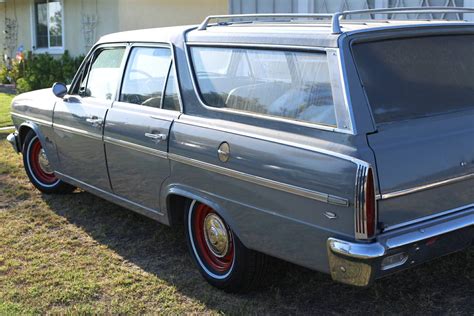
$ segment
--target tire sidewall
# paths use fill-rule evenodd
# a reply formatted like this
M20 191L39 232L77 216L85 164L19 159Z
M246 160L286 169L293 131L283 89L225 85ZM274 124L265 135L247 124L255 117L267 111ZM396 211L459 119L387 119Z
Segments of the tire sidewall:
M25 139L22 150L23 159L24 167L28 177L33 185L38 189L45 193L54 193L61 185L61 180L57 179L54 183L46 184L39 180L37 176L34 172L31 164L31 160L30 153L33 145L35 141L41 142L38 136L33 131L29 131Z
M188 247L194 261L203 277L211 284L216 287L223 289L230 287L234 287L240 280L243 272L242 269L244 265L245 257L245 248L233 231L231 231L234 245L234 253L232 266L230 268L225 274L220 275L213 272L204 264L196 245L197 241L195 239L193 227L193 217L195 208L200 202L194 200L194 201L188 203L186 207L185 216L185 230Z

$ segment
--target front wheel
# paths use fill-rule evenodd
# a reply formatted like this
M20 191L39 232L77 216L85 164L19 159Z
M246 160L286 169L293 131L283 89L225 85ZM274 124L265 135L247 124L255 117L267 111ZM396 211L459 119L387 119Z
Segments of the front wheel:
M49 163L49 161L38 137L33 131L29 131L25 138L22 150L23 160L25 170L32 184L39 190L44 193L69 193L75 190L76 188L62 181L56 177Z
M229 292L245 292L259 285L265 273L267 257L265 255L249 249L245 247L220 215L213 209L207 205L194 201L188 206L185 214L186 230L186 235L190 252L196 263L200 272L203 276L211 285Z

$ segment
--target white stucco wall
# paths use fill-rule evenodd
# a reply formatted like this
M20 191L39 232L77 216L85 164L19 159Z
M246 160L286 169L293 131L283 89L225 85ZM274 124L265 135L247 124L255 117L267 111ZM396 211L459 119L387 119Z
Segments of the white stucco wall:
M209 14L226 14L228 10L228 0L222 0L90 0L62 0L63 4L64 34L64 47L73 55L85 54L93 43L101 36L110 33L135 29L199 23ZM18 36L13 54L8 49L4 52L14 56L19 45L23 45L26 50L34 50L33 5L34 0L6 0L5 4L0 2L0 21L4 21L6 17L17 20ZM91 44L87 41L83 31L88 25L83 23L86 18L97 20L96 26L93 30ZM5 38L4 34L5 24L0 22L0 48L5 47ZM53 54L60 53L64 50L45 50Z

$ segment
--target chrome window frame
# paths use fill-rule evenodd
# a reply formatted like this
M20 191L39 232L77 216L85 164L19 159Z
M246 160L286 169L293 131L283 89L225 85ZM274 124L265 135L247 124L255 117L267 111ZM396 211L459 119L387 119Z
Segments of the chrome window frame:
M166 111L183 113L183 103L181 93L176 65L175 51L174 46L171 42L166 43L158 42L130 42L126 43L127 49L124 66L122 72L117 94L114 102L120 103L124 103L137 106L138 107L145 106L143 105L120 101L120 95L123 86L123 82L125 78L125 74L131 55L132 50L135 48L164 48L170 50L170 55L171 59L166 76L163 87L162 94L162 99L160 102L160 108L149 107L147 108ZM163 107L163 102L167 84L169 80L169 75L173 69L175 73L175 82L176 88L178 95L180 111L175 110L165 109ZM113 109L113 103L112 106Z
M79 91L74 92L73 90L77 87L79 90L79 86L83 77L80 73L87 72L86 76L89 76L91 66L93 62L94 57L96 56L98 52L102 50L114 48L121 47L125 48L125 50L120 69L122 72L120 75L120 82L122 79L123 74L122 67L124 62L128 57L128 43L124 42L119 42L117 43L104 43L96 45L92 47L81 63L81 64L76 72L68 90L68 95L73 96L78 96L83 97L78 94ZM87 77L87 82L89 79ZM115 97L113 101L117 98Z
M326 131L355 135L355 131L353 117L348 97L346 93L347 89L347 82L343 80L343 73L342 60L338 49L323 47L301 46L254 44L228 43L196 42L185 42L185 53L193 87L200 104L206 109L212 111L235 114L272 121L288 123L295 125L308 127ZM325 53L327 57L330 76L334 107L336 119L336 126L300 121L289 118L272 116L261 114L226 108L220 108L212 106L206 104L202 98L193 66L191 55L191 47L239 48L278 50L315 53ZM331 54L335 58L330 58L328 54Z

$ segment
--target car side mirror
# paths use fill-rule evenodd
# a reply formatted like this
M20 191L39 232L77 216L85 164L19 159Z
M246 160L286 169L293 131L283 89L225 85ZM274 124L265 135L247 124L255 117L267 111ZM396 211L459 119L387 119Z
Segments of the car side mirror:
M68 90L67 86L63 83L57 82L53 84L52 88L53 94L57 97L62 98L67 94Z

